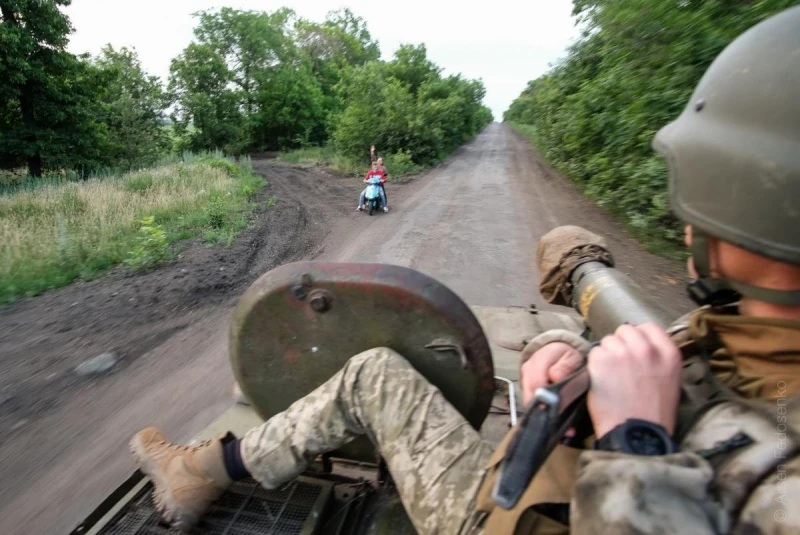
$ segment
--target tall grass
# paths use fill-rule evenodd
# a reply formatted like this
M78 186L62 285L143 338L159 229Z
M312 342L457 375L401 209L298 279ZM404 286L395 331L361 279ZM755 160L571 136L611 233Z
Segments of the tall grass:
M325 166L348 174L357 175L367 171L368 164L344 157L336 153L330 145L320 147L309 147L281 153L277 159L288 163L301 163Z
M369 160L360 161L342 156L336 153L331 144L321 147L310 147L282 153L278 156L278 160L290 163L304 163L325 166L355 176L365 175L370 166ZM422 171L422 167L413 163L409 152L399 152L384 156L384 164L388 171L390 181L394 178L403 178L415 175Z
M539 141L537 135L537 128L533 125L529 125L518 123L510 123L511 127L520 133L524 136L535 146L539 145Z
M249 172L249 160L238 166L227 159L207 155L187 158L182 162L111 177L98 177L77 182L52 180L28 186L18 185L16 191L0 195L0 304L65 285L77 279L89 279L126 259L136 247L141 220L149 216L166 231L168 242L200 235L211 243L230 242L236 231L246 225L247 213L255 207L252 198L265 182Z

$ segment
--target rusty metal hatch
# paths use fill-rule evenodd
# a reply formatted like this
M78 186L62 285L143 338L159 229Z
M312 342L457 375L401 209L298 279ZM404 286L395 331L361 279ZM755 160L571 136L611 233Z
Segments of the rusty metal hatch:
M199 535L310 535L321 532L319 528L324 512L332 496L332 483L323 480L301 477L280 489L266 490L251 478L234 483L210 509L191 533ZM103 535L166 535L178 532L161 523L159 514L154 506L152 495L152 484L148 484L98 532Z
M240 298L231 326L229 353L234 375L257 413L265 420L282 411L326 381L341 369L352 356L374 347L389 347L403 356L444 395L475 429L479 429L489 410L494 389L493 366L489 344L479 323L468 306L445 285L418 271L388 264L298 262L281 266L261 276ZM377 454L367 439L360 439L347 445L337 456L373 462Z

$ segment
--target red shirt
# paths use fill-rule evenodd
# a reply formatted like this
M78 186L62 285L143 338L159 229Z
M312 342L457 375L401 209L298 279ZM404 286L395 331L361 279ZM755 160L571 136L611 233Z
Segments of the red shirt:
M371 177L376 176L380 176L382 184L386 182L387 180L386 174L385 172L380 170L376 171L370 170L366 175L364 182L367 182Z

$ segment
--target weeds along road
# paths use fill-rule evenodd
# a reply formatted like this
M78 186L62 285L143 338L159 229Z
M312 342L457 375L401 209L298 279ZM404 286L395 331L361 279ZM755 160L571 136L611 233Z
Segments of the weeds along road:
M176 440L188 439L232 404L226 337L230 311L236 299L257 276L281 263L306 258L330 261L387 262L418 269L448 284L468 303L478 305L544 305L536 287L535 242L546 232L564 223L584 226L606 237L620 267L676 315L691 309L682 292L682 265L649 255L602 211L588 201L564 178L548 170L528 143L504 125L494 124L440 165L406 185L388 185L390 213L371 216L353 212L361 186L359 180L319 170L255 161L255 168L272 183L264 195L278 199L275 208L267 210L228 250L191 246L177 263L138 277L121 272L0 308L0 423L5 431L0 444L0 534L62 533L71 529L135 469L126 442L140 428L155 424ZM122 355L121 364L109 375L86 379L75 379L72 369L85 359L111 349Z

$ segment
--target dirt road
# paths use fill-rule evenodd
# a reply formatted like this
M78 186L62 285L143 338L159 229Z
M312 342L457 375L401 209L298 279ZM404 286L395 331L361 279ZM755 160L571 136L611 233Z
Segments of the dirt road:
M264 211L231 249L210 249L191 243L175 264L147 275L131 276L121 269L102 278L0 308L0 419L4 432L0 440L0 534L61 533L70 529L134 469L125 444L132 433L146 425L157 425L179 440L192 436L229 405L231 379L226 359L227 319L237 296L260 274L281 263L306 258L341 261L388 262L419 269L446 283L471 304L544 304L536 289L535 242L543 234L559 224L578 224L605 235L620 266L676 315L691 308L681 289L682 266L647 254L599 209L582 197L568 181L546 169L526 141L504 126L495 124L436 168L407 185L389 185L390 213L371 217L354 212L360 181L317 169L305 169L257 160L255 169L271 183L262 200L275 196L277 205ZM114 351L120 362L110 375L81 378L72 371L81 361L107 351Z
M545 167L528 142L504 125L494 123L475 140L412 186L402 197L399 204L388 198L393 211L386 217L381 213L361 229L346 228L347 238L338 240L341 245L323 255L322 259L340 261L387 262L411 267L433 275L448 285L471 305L536 304L542 308L553 308L544 303L537 289L538 274L535 263L536 241L556 226L571 224L586 227L606 238L620 268L634 276L638 283L676 312L688 306L681 289L682 267L647 253L601 210L580 194L570 182Z

